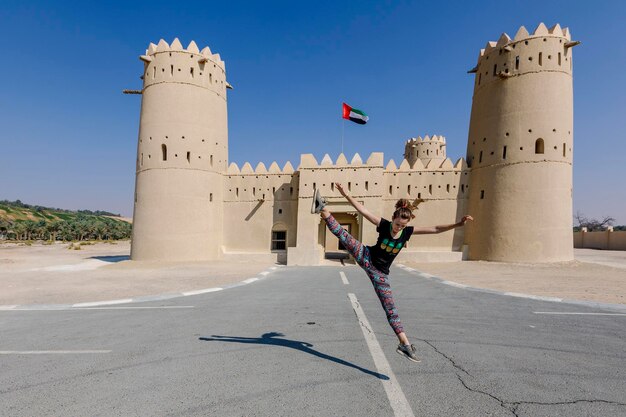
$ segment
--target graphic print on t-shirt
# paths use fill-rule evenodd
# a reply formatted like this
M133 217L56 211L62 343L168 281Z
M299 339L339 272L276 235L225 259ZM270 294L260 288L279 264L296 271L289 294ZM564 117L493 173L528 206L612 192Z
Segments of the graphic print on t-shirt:
M384 250L391 253L396 254L401 250L403 246L403 242L397 242L391 241L388 239L384 239L381 243L380 247Z

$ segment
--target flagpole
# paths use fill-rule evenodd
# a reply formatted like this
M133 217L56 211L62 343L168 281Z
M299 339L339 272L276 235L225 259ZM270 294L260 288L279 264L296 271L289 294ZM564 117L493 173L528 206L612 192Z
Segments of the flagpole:
M341 152L343 155L344 151L344 135L345 119L342 119L342 127L341 144Z

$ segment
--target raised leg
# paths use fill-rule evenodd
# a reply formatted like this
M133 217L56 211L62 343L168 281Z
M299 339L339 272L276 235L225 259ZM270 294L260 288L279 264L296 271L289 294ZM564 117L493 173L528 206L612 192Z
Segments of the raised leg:
M352 236L343 228L340 225L332 215L328 211L328 217L322 216L326 222L328 229L340 240L343 245L354 258L361 268L367 268L370 266L369 257L367 254L366 247L359 241Z

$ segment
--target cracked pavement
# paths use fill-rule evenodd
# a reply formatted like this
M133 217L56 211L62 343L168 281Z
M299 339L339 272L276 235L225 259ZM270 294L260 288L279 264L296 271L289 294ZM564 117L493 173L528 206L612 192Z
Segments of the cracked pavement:
M423 362L415 364L394 353L397 342L366 275L357 267L310 267L281 268L260 282L220 292L158 302L141 303L141 307L178 306L191 308L172 309L0 312L0 351L106 350L111 353L40 355L0 355L0 415L22 416L43 415L160 415L279 416L296 414L306 416L393 416L393 411L381 384L387 376L378 373L347 295L353 292L371 327L366 328L376 336L415 416L626 416L626 354L624 350L626 316L538 315L534 311L602 312L590 308L469 291L422 279L399 268L392 269L391 284L402 323ZM343 285L338 272L343 271L351 284Z

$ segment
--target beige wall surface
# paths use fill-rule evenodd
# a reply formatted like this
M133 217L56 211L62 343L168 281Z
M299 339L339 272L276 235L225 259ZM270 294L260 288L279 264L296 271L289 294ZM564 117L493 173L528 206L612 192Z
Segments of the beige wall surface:
M595 232L574 232L574 248L580 248L598 249L607 250L626 250L626 231L599 231Z

